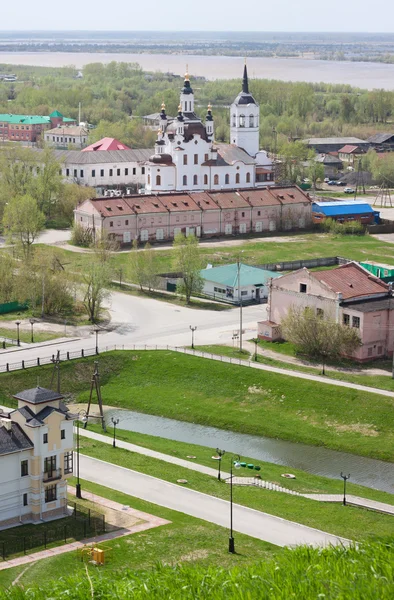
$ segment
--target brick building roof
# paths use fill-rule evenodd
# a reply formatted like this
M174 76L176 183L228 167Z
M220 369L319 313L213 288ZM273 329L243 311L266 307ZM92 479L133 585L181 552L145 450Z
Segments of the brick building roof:
M353 262L330 270L318 271L313 272L313 276L337 293L341 293L344 300L348 300L355 298L364 297L388 293L389 289L388 285L369 273L357 264Z

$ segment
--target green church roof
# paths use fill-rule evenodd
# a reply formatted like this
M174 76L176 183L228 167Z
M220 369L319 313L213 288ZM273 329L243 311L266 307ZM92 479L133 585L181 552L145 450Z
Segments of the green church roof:
M50 119L48 116L30 115L1 114L0 115L0 122L6 122L12 124L26 124L30 125L50 123Z
M62 113L61 113L57 110L54 111L48 116L56 118L57 117L61 117L61 118L63 117Z

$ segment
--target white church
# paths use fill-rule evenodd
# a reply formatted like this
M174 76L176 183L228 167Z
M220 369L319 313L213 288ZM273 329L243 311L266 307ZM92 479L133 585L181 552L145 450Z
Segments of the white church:
M194 112L194 93L190 83L189 74L185 74L184 86L181 91L177 118L168 118L163 103L160 115L160 122L154 153L145 164L145 194L176 191L194 191L265 187L274 184L272 162L265 151L259 149L259 106L249 91L247 68L245 64L241 91L232 104L230 110L230 145L214 142L214 119L212 113L212 106L208 106L207 114L203 122Z

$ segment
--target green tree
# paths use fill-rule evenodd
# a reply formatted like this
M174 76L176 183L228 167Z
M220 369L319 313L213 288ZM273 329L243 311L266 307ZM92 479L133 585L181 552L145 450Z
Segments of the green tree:
M61 172L61 165L57 160L52 150L47 148L39 155L39 163L37 167L37 173L32 182L31 187L31 194L37 201L39 208L43 211L48 219L56 212L56 205L63 187L63 182Z
M201 267L201 262L198 239L194 236L190 236L186 237L181 233L175 236L173 247L173 262L175 270L181 272L182 283L176 287L180 294L185 295L186 303L189 304L192 293L197 293L201 291L203 283L200 273Z
M294 344L298 352L312 358L319 358L323 363L323 374L324 372L324 365L327 359L336 359L342 355L351 355L357 347L361 345L360 339L357 329L346 326L336 322L332 319L318 314L310 307L305 308L291 307L286 315L281 322L281 330L284 338Z
M31 255L31 247L44 227L45 223L45 216L39 209L36 200L32 197L28 195L14 197L7 205L4 211L3 224L9 241L16 244L21 247L24 257L27 258Z
M316 156L313 150L308 156L310 164L307 173L308 173L308 177L312 183L313 189L316 190L317 182L320 181L320 182L324 180L324 165L321 163L316 161Z

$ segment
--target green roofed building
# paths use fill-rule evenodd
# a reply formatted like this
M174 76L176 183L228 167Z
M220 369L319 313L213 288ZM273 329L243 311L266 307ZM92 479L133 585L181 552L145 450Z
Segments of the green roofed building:
M64 117L59 111L55 110L49 116L33 115L25 115L8 113L0 114L0 141L8 141L17 142L34 143L40 138L43 131L47 129L52 129L63 124L75 124L75 119Z
M203 291L204 295L236 304L239 304L241 297L243 303L247 303L254 302L259 303L264 301L268 297L269 283L272 278L276 278L281 276L280 274L240 263L234 263L232 264L215 267L209 267L200 271L200 275L203 281Z

